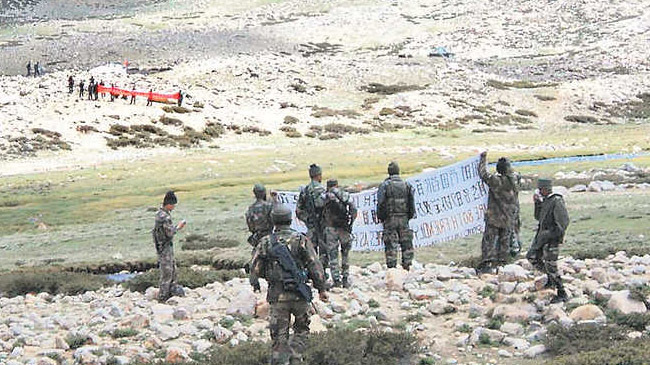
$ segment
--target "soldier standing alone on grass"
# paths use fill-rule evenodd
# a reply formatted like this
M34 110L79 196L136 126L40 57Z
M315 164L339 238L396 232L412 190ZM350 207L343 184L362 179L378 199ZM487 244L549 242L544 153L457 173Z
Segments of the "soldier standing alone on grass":
M506 264L510 253L511 243L518 243L518 235L520 222L519 215L519 179L512 170L510 162L507 158L502 157L498 160L496 168L498 174L490 174L487 170L487 152L483 152L480 156L478 171L481 179L489 188L488 206L485 218L485 227L481 246L482 260L478 268L479 273L491 273L498 267Z
M257 184L253 187L253 191L256 201L251 205L250 205L245 215L248 227L251 234L248 239L248 243L253 247L253 252L263 237L269 235L273 229L273 223L271 217L271 213L273 206L271 202L267 200L266 189L263 184Z
M168 191L164 198L162 206L156 214L154 229L152 230L155 247L158 255L159 268L160 272L160 279L158 299L160 302L164 302L172 296L185 296L181 286L177 284L176 268L173 249L173 238L177 231L185 227L186 223L183 219L178 225L173 225L171 214L177 203L177 198L173 191Z
M409 270L414 256L413 243L413 234L409 226L409 221L414 217L415 213L414 193L412 187L406 182L401 179L399 175L400 171L397 162L390 162L388 166L388 171L389 177L379 186L377 194L377 217L383 224L383 240L385 247L386 264L388 268L393 268L397 266L398 247L401 248L402 256L402 266L405 270Z
M296 215L298 219L304 222L308 229L307 235L310 240L319 254L322 262L325 258L325 250L321 248L324 242L322 224L323 196L325 189L321 184L322 178L322 170L320 166L313 164L309 168L309 175L311 179L309 184L301 188L300 194L298 200L296 210Z
M323 269L311 242L306 236L291 229L292 211L283 205L276 205L272 212L274 231L271 235L264 237L255 250L249 280L255 291L260 291L259 277L265 278L268 283L267 301L270 305L269 327L272 344L271 365L289 365L303 362L302 355L305 350L310 321L311 288L306 284L307 278L311 279L315 288L319 291L319 296L322 301L328 301ZM292 314L294 318L292 339L290 337L290 328Z
M538 185L539 193L536 192L533 197L534 203L534 217L538 222L538 226L536 234L532 244L526 256L533 266L539 270L547 274L548 279L545 288L557 288L557 294L552 298L551 303L565 302L568 299L562 283L557 264L559 253L559 245L564 242L565 233L569 223L569 217L563 197L558 194L553 194L552 189L552 180L548 179L538 179Z
M349 263L348 258L352 241L351 228L357 213L354 203L350 200L350 196L347 192L341 191L338 187L338 181L334 179L327 180L327 192L325 195L323 212L325 252L326 260L324 264L324 270L329 266L332 277L334 287L350 288L349 275ZM339 270L339 247L341 252L341 270Z

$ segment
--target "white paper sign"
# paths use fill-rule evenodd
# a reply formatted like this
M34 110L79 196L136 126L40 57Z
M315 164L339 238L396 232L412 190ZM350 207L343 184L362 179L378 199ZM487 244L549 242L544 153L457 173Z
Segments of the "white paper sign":
M488 187L481 180L478 174L479 157L477 156L458 163L414 176L405 180L413 187L416 211L416 215L410 222L410 227L414 234L414 247L429 246L483 232L484 226L484 215L487 209ZM358 211L353 227L353 251L375 251L384 249L382 238L383 226L378 220L376 211L377 201L377 188L350 195L352 200L356 206ZM296 218L295 213L299 192L278 192L278 199L294 211L292 227L301 232L306 232L306 226Z

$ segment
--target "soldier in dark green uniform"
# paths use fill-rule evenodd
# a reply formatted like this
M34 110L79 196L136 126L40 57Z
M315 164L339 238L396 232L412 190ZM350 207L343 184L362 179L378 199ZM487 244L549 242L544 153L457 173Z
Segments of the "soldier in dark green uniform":
M184 294L182 287L176 283L176 268L173 249L173 236L186 225L184 219L177 225L173 225L171 214L177 203L177 198L173 191L168 191L164 198L162 206L156 214L155 223L152 232L155 246L158 256L160 275L160 279L158 300L164 302L172 296L183 296Z
M348 193L338 188L338 181L334 179L327 180L327 192L324 199L323 217L324 227L324 237L327 259L323 267L325 269L329 266L332 277L334 287L350 288L349 275L349 265L348 258L351 247L352 240L351 231L354 220L356 218L357 210ZM341 271L339 268L339 247L341 252Z
M311 179L309 184L301 188L296 209L296 215L298 219L304 222L308 230L307 235L310 240L319 254L322 261L326 260L325 249L321 249L324 243L322 223L323 197L325 190L321 183L322 179L322 170L320 166L313 164L309 168L309 175Z
M267 200L266 189L263 184L256 184L253 189L256 200L252 205L250 205L246 213L246 221L251 235L248 239L249 244L255 249L261 239L272 232L273 224L271 219L272 203Z
M506 264L510 253L511 242L518 240L518 235L520 222L519 215L519 178L513 171L509 160L503 157L498 160L496 168L497 174L490 174L487 170L487 152L483 152L480 156L480 161L478 169L480 177L489 188L488 206L485 218L485 227L481 246L482 252L482 261L478 269L482 273L492 272L496 267Z
M307 337L309 333L310 315L311 288L306 284L306 279L310 277L314 286L319 292L320 299L326 302L328 299L323 269L311 242L306 236L291 229L292 211L283 205L276 205L271 213L275 228L272 234L263 238L255 250L249 280L255 291L260 291L259 278L265 278L269 284L267 296L267 300L270 305L269 322L270 335L272 340L272 365L283 365L294 364L302 362L302 354L305 349ZM294 318L292 339L290 339L290 325L292 314ZM284 265L292 265L296 275L286 269Z
M414 194L411 186L400 178L399 173L399 165L395 162L391 162L388 166L388 171L389 177L379 186L377 194L377 216L383 224L383 241L385 245L386 262L389 269L397 266L398 247L401 247L402 257L402 266L405 270L409 270L414 256L413 243L413 234L409 226L409 220L413 218L415 214Z
M538 220L538 226L536 234L530 249L527 254L527 259L539 270L547 274L548 280L546 286L548 288L557 288L557 293L551 301L551 303L557 303L567 300L567 295L564 289L558 269L557 264L559 253L559 245L564 242L565 233L569 223L569 217L563 197L558 194L553 194L552 189L552 180L548 179L538 179L539 194L535 193L534 198L534 215L536 220Z

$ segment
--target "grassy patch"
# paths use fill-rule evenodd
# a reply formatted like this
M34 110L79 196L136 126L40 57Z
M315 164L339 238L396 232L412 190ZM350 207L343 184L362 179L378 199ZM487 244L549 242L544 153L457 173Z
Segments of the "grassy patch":
M410 85L404 84L400 84L386 85L379 83L371 83L361 88L364 91L371 93L382 95L391 95L404 92L420 90L424 89L427 86Z
M186 236L182 244L181 249L190 251L199 250L207 250L215 248L230 248L239 246L241 242L225 237L208 237L207 235L197 234L191 234Z
M32 293L37 293L46 292L52 294L59 294L74 295L82 293L86 291L94 291L109 283L106 279L100 276L82 273L52 272L37 271L29 272L21 272L17 271L0 275L0 293L6 296L10 297Z
M201 287L216 281L227 281L233 278L245 276L238 270L220 270L198 271L182 267L177 270L178 279L177 283L184 287L192 288ZM157 287L159 283L160 274L158 269L153 269L134 278L122 284L131 291L145 292L148 287Z
M494 88L501 90L506 90L512 88L524 89L535 88L550 87L557 86L557 83L536 83L531 81L525 80L519 80L508 82L504 82L496 80L491 79L487 81L487 85Z
M600 325L582 324L578 324L567 329L558 325L549 326L545 343L548 353L554 356L561 355L570 355L589 351L593 351L611 346L616 342L627 339L624 328L619 326L611 325L604 326Z
M112 337L116 339L136 336L139 332L136 330L132 328L117 328L119 329L115 329L111 334L111 338Z

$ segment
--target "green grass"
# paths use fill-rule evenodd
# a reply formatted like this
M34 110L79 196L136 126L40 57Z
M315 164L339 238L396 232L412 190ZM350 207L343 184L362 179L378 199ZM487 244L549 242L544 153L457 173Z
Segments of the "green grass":
M202 235L240 243L237 247L212 249L214 257L248 259L250 255L243 213L252 200L251 185L263 181L269 189L295 190L307 181L307 166L315 161L324 167L324 178L337 177L342 185L357 183L376 184L384 178L387 162L393 159L399 160L404 176L414 175L427 167L443 166L470 156L485 148L498 145L508 152L490 153L490 161L506 154L515 160L535 158L625 151L635 146L647 146L650 126L639 125L633 128L624 126L572 126L516 132L516 137L505 140L498 134L473 135L463 130L447 132L425 127L388 134L354 136L335 141L297 141L275 136L264 138L249 137L258 147L239 151L192 150L182 157L173 157L163 160L113 163L95 168L4 177L0 181L0 270L16 269L16 265L41 266L57 260L62 266L88 262L156 260L150 233L156 208L167 189L178 191L179 204L173 214L174 221L186 218L189 226L176 237L177 246L187 235ZM648 235L648 193L636 191L609 195L574 194L566 201L573 219L562 254L591 249L640 246L639 234ZM479 255L479 237L475 236L435 247L418 249L416 259L423 262L448 263ZM551 176L555 171L619 166L625 161L598 162L521 168L521 173ZM529 195L521 194L524 251L531 239L534 226ZM448 146L457 151L454 159L447 159L438 154L419 151L424 146ZM383 260L381 253L353 253L353 264L364 264ZM562 147L552 152L535 152L537 147L549 143ZM633 160L638 166L650 166L650 156ZM281 166L284 171L268 170L273 165ZM277 163L286 160L292 165Z

